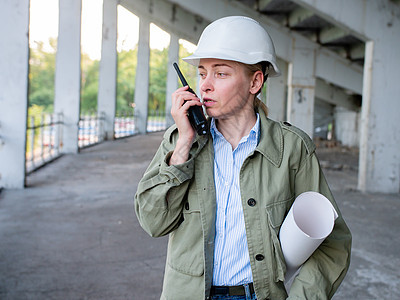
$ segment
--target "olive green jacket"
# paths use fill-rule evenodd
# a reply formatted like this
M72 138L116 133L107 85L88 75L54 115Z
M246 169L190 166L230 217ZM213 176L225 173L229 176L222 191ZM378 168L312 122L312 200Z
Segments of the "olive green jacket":
M345 276L350 262L351 234L342 217L320 168L313 142L305 133L287 123L280 123L270 120L261 111L260 141L254 152L247 157L240 171L240 187L253 282L258 300L269 299L330 299ZM142 227L152 236L156 237L169 234L169 241L163 288L161 299L181 300L194 299L208 299L212 282L216 205L216 196L213 171L214 161L213 145L211 136L197 136L193 144L188 161L182 165L168 166L168 161L174 149L178 134L175 125L166 131L162 143L139 184L135 198L135 207L137 216ZM304 191L316 191L322 193L331 201L339 215L335 222L333 231L307 261L294 281L288 296L283 283L286 268L278 236L280 227L295 198Z

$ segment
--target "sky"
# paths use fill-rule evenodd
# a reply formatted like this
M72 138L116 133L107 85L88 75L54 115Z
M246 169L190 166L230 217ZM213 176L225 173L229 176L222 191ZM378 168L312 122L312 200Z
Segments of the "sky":
M30 0L30 43L31 47L35 47L35 42L43 42L47 44L50 37L56 38L58 35L58 0ZM91 59L100 59L101 55L102 14L102 7L103 1L99 0L82 0L81 48L82 52L88 54ZM117 47L118 51L132 49L138 43L138 31L139 21L138 17L119 5L118 8L118 36ZM161 50L169 45L169 34L153 24L150 25L150 48ZM181 41L190 52L194 51L194 45L185 41ZM50 50L50 47L45 48Z

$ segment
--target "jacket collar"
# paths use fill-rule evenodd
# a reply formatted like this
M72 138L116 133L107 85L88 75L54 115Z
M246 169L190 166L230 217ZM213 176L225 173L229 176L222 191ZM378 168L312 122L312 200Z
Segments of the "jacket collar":
M262 110L258 111L260 118L260 130L259 143L254 151L260 152L264 156L274 165L279 168L283 158L283 136L282 129L280 124L268 118ZM195 152L199 152L207 143L210 138L211 140L211 132L206 135L202 136L196 135L193 145L196 147ZM177 129L175 124L168 129L164 136L167 140L172 141L174 135L173 132L177 133ZM208 125L210 129L211 118L208 118ZM175 138L177 138L177 134L175 134Z
M279 123L272 120L268 118L262 110L259 111L260 117L260 141L255 151L259 152L267 158L271 163L277 167L279 167L282 161L283 157L283 136L282 129Z

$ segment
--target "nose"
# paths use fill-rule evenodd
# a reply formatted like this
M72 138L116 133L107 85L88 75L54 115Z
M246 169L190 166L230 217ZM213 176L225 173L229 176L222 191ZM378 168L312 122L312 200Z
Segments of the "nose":
M208 92L213 90L213 86L212 77L210 76L206 76L200 80L200 90L203 92Z

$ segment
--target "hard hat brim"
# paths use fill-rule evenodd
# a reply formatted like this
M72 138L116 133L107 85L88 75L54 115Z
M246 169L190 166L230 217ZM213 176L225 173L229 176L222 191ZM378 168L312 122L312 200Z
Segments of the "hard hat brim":
M216 53L212 53L208 52L207 54L197 53L191 55L182 59L188 63L197 67L200 63L200 59L209 58L210 58L233 61L240 62L246 64L256 64L262 61L266 61L270 63L274 67L268 71L268 77L277 77L281 75L281 73L276 63L275 64L275 59L264 57L266 58L260 61L242 61L237 58L238 57L232 56L231 56L225 52L222 56L220 52Z

